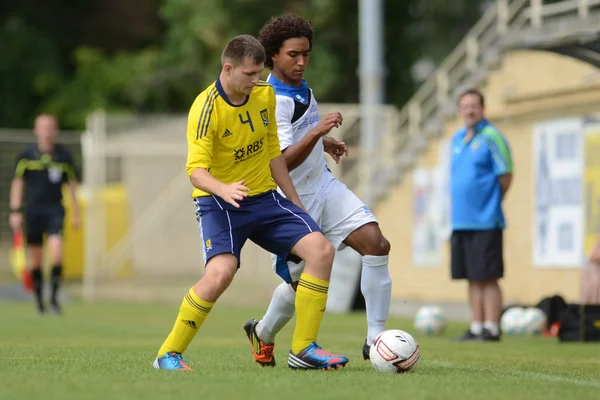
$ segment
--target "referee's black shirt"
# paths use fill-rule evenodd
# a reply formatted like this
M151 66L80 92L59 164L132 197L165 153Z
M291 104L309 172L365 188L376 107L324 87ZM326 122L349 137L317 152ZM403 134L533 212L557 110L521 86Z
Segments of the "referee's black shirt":
M26 185L24 199L24 207L26 212L33 208L40 209L53 208L62 204L62 184L69 182L73 182L77 180L76 170L70 152L63 146L56 144L51 153L43 153L38 150L37 143L29 146L21 153L17 159L14 176L24 178Z

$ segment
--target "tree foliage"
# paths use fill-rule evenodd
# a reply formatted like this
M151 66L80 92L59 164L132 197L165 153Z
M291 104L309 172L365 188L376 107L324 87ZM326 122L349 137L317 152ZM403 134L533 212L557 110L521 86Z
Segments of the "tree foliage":
M0 111L3 126L28 125L34 114L42 110L56 113L65 127L83 128L86 113L100 106L111 111L146 112L185 112L197 94L216 78L220 70L220 52L230 38L241 33L257 34L262 24L272 16L287 12L300 13L311 20L316 32L311 64L306 77L322 102L358 102L358 0L352 0L188 0L155 0L155 30L133 12L120 12L131 20L131 26L138 26L137 36L122 27L110 30L99 39L102 23L96 21L96 31L79 28L82 36L80 42L55 26L37 26L22 8L11 17L1 21L0 42L8 44L0 61L0 72L10 71L10 77L3 80L0 92L5 106ZM384 1L386 82L387 101L401 106L415 89L410 72L413 63L422 58L428 58L437 63L453 48L481 14L480 8L473 5L487 2L464 0L416 0L394 1ZM89 21L91 10L98 12L101 0L84 0L75 14ZM125 2L111 0L103 3L103 7L124 7ZM153 4L139 0L136 4ZM144 29L151 34L140 34ZM22 0L29 4L35 0Z

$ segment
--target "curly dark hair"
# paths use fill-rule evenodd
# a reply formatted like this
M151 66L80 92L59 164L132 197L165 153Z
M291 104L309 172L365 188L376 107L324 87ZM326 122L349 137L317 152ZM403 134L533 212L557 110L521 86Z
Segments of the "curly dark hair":
M311 22L298 15L288 14L284 15L272 18L263 26L258 35L258 39L265 49L266 57L265 66L270 69L273 69L273 64L272 57L277 54L285 41L291 38L299 38L303 37L307 39L309 43L309 48L312 49L312 45L314 33Z

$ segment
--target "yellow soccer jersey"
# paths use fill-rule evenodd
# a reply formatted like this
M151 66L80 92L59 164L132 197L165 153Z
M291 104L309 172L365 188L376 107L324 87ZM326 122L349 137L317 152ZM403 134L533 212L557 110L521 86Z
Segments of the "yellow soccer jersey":
M250 190L249 195L252 196L276 189L276 185L272 178L269 165L271 160L281 155L275 118L276 99L274 91L270 84L261 81L254 89L244 104L237 106L230 103L218 79L197 97L189 111L187 131L188 153L186 165L188 176L197 168L207 169L217 180L229 184L245 179L245 184ZM194 187L192 197L206 196L210 194Z

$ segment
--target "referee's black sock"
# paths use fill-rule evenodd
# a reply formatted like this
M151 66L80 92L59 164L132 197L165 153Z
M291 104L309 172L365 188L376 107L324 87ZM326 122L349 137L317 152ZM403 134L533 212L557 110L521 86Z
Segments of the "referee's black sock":
M51 304L56 305L57 303L57 297L61 282L62 270L62 264L57 264L52 267L51 274Z
M41 268L35 268L31 270L31 276L33 283L33 287L34 293L39 311L43 311L44 307L42 295L43 281L42 273Z

